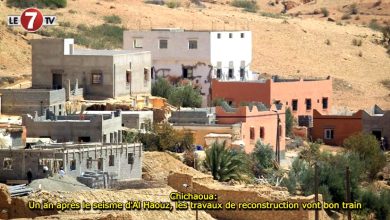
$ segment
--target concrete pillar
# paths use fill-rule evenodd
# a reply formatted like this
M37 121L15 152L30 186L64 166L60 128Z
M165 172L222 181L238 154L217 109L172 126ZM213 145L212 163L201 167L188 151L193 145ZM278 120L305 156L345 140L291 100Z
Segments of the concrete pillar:
M68 102L70 99L71 90L71 86L70 79L68 79L67 81L66 98Z
M75 79L75 83L74 90L77 91L78 89L78 79Z

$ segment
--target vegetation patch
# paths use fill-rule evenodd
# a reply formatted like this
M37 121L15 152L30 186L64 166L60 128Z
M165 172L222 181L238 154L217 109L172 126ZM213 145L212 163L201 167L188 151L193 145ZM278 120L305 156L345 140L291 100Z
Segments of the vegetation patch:
M324 17L328 17L329 15L329 10L326 8L321 8L321 13L322 13Z
M31 0L27 1L15 0L7 0L7 6L10 7L17 7L21 8L36 7L40 8L53 7L62 8L66 7L67 3L67 0Z
M232 6L242 8L246 11L251 12L257 12L258 8L257 2L256 1L248 0L233 0L231 3Z
M104 19L105 23L116 24L120 24L122 21L120 17L116 15L112 15L110 16L104 16Z
M283 14L279 13L274 13L264 12L260 12L260 14L261 16L273 18L278 19L285 19L287 16Z
M181 6L181 2L180 2L176 0L172 0L168 1L165 3L167 7L172 8L177 8Z
M390 79L386 79L388 80L383 80L382 79L381 84L389 90L390 90Z
M362 41L363 40L359 39L354 38L352 41L352 45L360 47L361 45L362 47Z
M145 0L144 3L148 4L163 5L165 4L164 0Z

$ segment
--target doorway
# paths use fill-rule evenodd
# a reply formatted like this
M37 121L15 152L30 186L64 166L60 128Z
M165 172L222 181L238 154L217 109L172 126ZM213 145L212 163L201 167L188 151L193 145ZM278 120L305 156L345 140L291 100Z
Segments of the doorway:
M381 130L373 130L372 132L372 136L373 134L379 142L380 141L382 136L382 134Z
M62 74L54 73L52 75L52 88L55 89L62 89Z

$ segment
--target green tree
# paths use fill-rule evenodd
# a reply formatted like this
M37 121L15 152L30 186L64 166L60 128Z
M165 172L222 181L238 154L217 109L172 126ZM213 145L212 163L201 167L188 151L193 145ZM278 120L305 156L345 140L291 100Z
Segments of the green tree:
M221 182L225 181L234 180L244 180L250 175L249 162L246 154L242 152L233 151L225 148L225 143L222 144L215 142L210 148L206 150L206 158L204 161L204 165L206 169L210 171L215 180L221 181Z
M169 103L175 106L188 107L200 107L202 102L202 98L199 90L195 89L190 85L186 85L182 86L174 87L172 91L170 93L168 99Z
M152 88L151 92L153 96L157 96L162 97L168 99L169 96L173 88L173 86L165 79L161 77L157 77L159 78L152 84Z
M348 151L356 153L359 155L360 160L364 161L364 167L368 174L369 179L373 180L378 172L385 166L386 162L386 158L384 154L380 148L380 145L375 136L370 134L362 133L357 134L353 135L348 138L344 140L343 145Z
M290 108L287 108L285 112L285 125L286 135L291 137L293 135L293 131L294 121L295 120Z
M267 173L267 169L273 168L274 154L272 147L269 144L265 144L258 140L255 145L255 148L251 155L252 155L252 161L254 162L253 171L256 177Z

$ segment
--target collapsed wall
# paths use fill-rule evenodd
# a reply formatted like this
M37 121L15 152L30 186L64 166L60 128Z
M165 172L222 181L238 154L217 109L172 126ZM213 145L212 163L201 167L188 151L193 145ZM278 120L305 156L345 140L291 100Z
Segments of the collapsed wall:
M246 203L273 202L275 203L287 201L291 203L310 203L314 202L314 195L306 197L300 196L289 196L287 192L274 189L270 187L265 187L265 189L261 190L254 188L241 188L230 186L222 186L219 184L214 184L206 183L191 176L192 175L177 173L172 173L168 178L168 185L180 192L186 193L209 194L218 195L218 203L226 204L228 202L236 203L236 204L245 202ZM314 219L315 214L315 210L306 210L302 209L300 204L299 210L225 210L227 209L219 210L207 210L208 213L215 218L220 219L244 220L248 219L255 220L266 219L285 220L283 219L297 220ZM319 210L319 219L328 219L328 217L324 210ZM318 201L322 201L321 196Z

